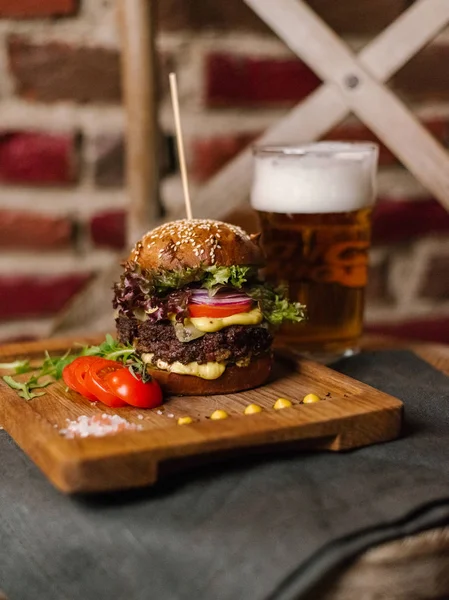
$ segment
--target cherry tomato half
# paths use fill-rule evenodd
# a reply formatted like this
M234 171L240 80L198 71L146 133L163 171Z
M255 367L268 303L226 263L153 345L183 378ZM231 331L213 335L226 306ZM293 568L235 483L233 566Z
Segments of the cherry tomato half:
M128 404L111 392L109 387L104 378L109 374L123 368L121 365L114 361L103 359L99 359L91 364L86 373L84 382L87 389L97 397L99 401L113 408L126 406Z
M221 305L223 306L215 305L205 305L189 304L188 309L191 317L195 318L199 317L222 318L249 311L252 305L252 300L244 303Z
M62 372L62 377L64 381L68 388L72 390L77 391L77 383L72 371L73 371L73 362L64 367L64 368Z
M63 377L66 384L73 390L79 393L91 401L96 401L97 397L88 390L84 381L86 373L92 362L95 357L79 357L63 369Z
M162 391L157 381L153 379L149 382L145 383L139 378L134 376L127 367L110 373L105 376L105 381L110 388L111 392L129 404L136 407L143 408L153 408L162 405Z

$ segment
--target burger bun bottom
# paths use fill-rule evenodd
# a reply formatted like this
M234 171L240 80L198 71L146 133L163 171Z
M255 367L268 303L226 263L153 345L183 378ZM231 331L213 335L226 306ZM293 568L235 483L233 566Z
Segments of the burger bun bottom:
M172 395L180 395L197 396L233 393L242 391L254 388L266 382L271 372L273 361L271 354L252 361L247 367L240 367L233 365L226 368L224 372L219 378L212 380L208 380L198 377L190 375L182 375L158 369L154 369L147 366L148 373L157 380L165 393Z

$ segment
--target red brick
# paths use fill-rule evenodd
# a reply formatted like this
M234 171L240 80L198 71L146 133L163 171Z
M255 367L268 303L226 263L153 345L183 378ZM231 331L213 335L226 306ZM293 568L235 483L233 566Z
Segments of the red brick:
M379 164L385 166L397 163L398 159L377 137L373 132L360 122L354 123L344 123L336 127L326 134L323 139L328 140L359 141L371 141L379 144ZM447 145L449 138L449 130L447 121L444 119L431 119L423 121L423 125L433 134L435 138L445 145Z
M1 0L0 5L0 17L25 19L32 18L40 18L56 16L68 16L73 15L77 12L78 6L77 0Z
M211 29L223 31L248 30L266 33L271 31L242 0L226 0L226 2L217 2L217 0L159 0L157 4L159 27L164 30L172 31L185 30L204 30ZM361 34L374 33L382 29L398 16L405 7L408 0L346 0L342 1L332 0L309 0L309 4L335 29L340 32Z
M418 293L421 297L436 300L442 299L449 300L449 254L436 254L435 256L431 257L426 268L426 272L421 283L420 288Z
M199 181L204 181L210 177L242 150L250 144L256 138L258 134L252 133L243 133L224 136L217 136L205 139L196 139L192 141L191 150L191 156L192 162L191 171L192 177Z
M95 157L93 166L94 170L94 177L96 185L100 187L122 187L125 182L125 149L123 136L120 134L101 134L95 140Z
M391 244L405 242L411 239L437 233L449 233L449 214L440 203L433 199L411 200L398 200L380 199L374 212L373 219L373 244Z
M205 99L208 106L212 107L267 106L281 106L290 105L304 98L319 86L320 80L306 65L296 58L287 58L283 59L254 57L221 53L213 53L206 58L206 84Z
M93 243L98 246L104 246L119 249L124 249L126 241L126 215L124 211L112 211L95 215L92 219L90 225L90 230Z
M101 134L94 140L95 152L95 156L93 165L94 175L94 179L97 186L106 188L115 187L123 187L125 184L125 140L121 134ZM160 135L160 144L158 156L161 178L169 174L176 172L177 168L174 150L174 138L171 136L166 136Z
M436 318L407 320L399 323L381 323L365 326L366 333L377 333L407 339L418 340L441 343L449 343L449 317L438 317Z
M117 51L98 47L81 47L55 42L41 44L32 42L23 37L13 36L8 39L8 47L10 70L15 81L17 93L24 98L44 102L71 100L79 103L94 102L115 103L121 101L121 89L119 55Z
M392 82L393 87L401 92L410 99L417 101L422 100L449 100L449 70L447 66L449 62L449 44L434 44L426 47L416 55L393 77Z
M19 249L29 250L34 249L46 250L47 249L58 249L69 246L72 238L72 224L68 219L49 216L27 212L8 210L0 210L0 248Z
M76 178L77 166L74 137L70 135L52 135L44 133L20 132L0 133L0 180L6 183L35 184L44 185L57 184L61 185L73 183Z
M10 318L51 315L59 312L74 295L81 290L90 278L89 274L73 274L69 275L49 276L0 276L0 320L5 320Z
M370 267L369 272L368 283L366 293L368 302L381 303L386 303L391 302L392 298L389 289L388 281L389 271L389 261L388 258Z

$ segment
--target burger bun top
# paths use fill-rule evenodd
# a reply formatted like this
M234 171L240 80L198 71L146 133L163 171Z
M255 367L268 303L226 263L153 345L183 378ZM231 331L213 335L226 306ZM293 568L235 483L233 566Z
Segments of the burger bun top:
M144 270L177 270L183 268L205 268L213 266L250 265L259 266L265 261L259 243L259 235L249 235L242 229L235 225L208 219L186 219L166 223L145 234L132 251L128 261L138 263Z

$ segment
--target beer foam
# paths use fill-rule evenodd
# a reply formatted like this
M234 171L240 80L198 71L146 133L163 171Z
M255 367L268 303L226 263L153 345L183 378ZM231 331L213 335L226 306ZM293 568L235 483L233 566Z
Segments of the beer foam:
M259 151L256 156L254 177L251 195L251 205L255 210L293 214L298 213L322 213L349 212L372 206L375 198L374 166L378 155L371 150L376 147L368 144L359 146L342 143L322 143L306 146L302 149L291 148L283 152L274 148L267 152Z

